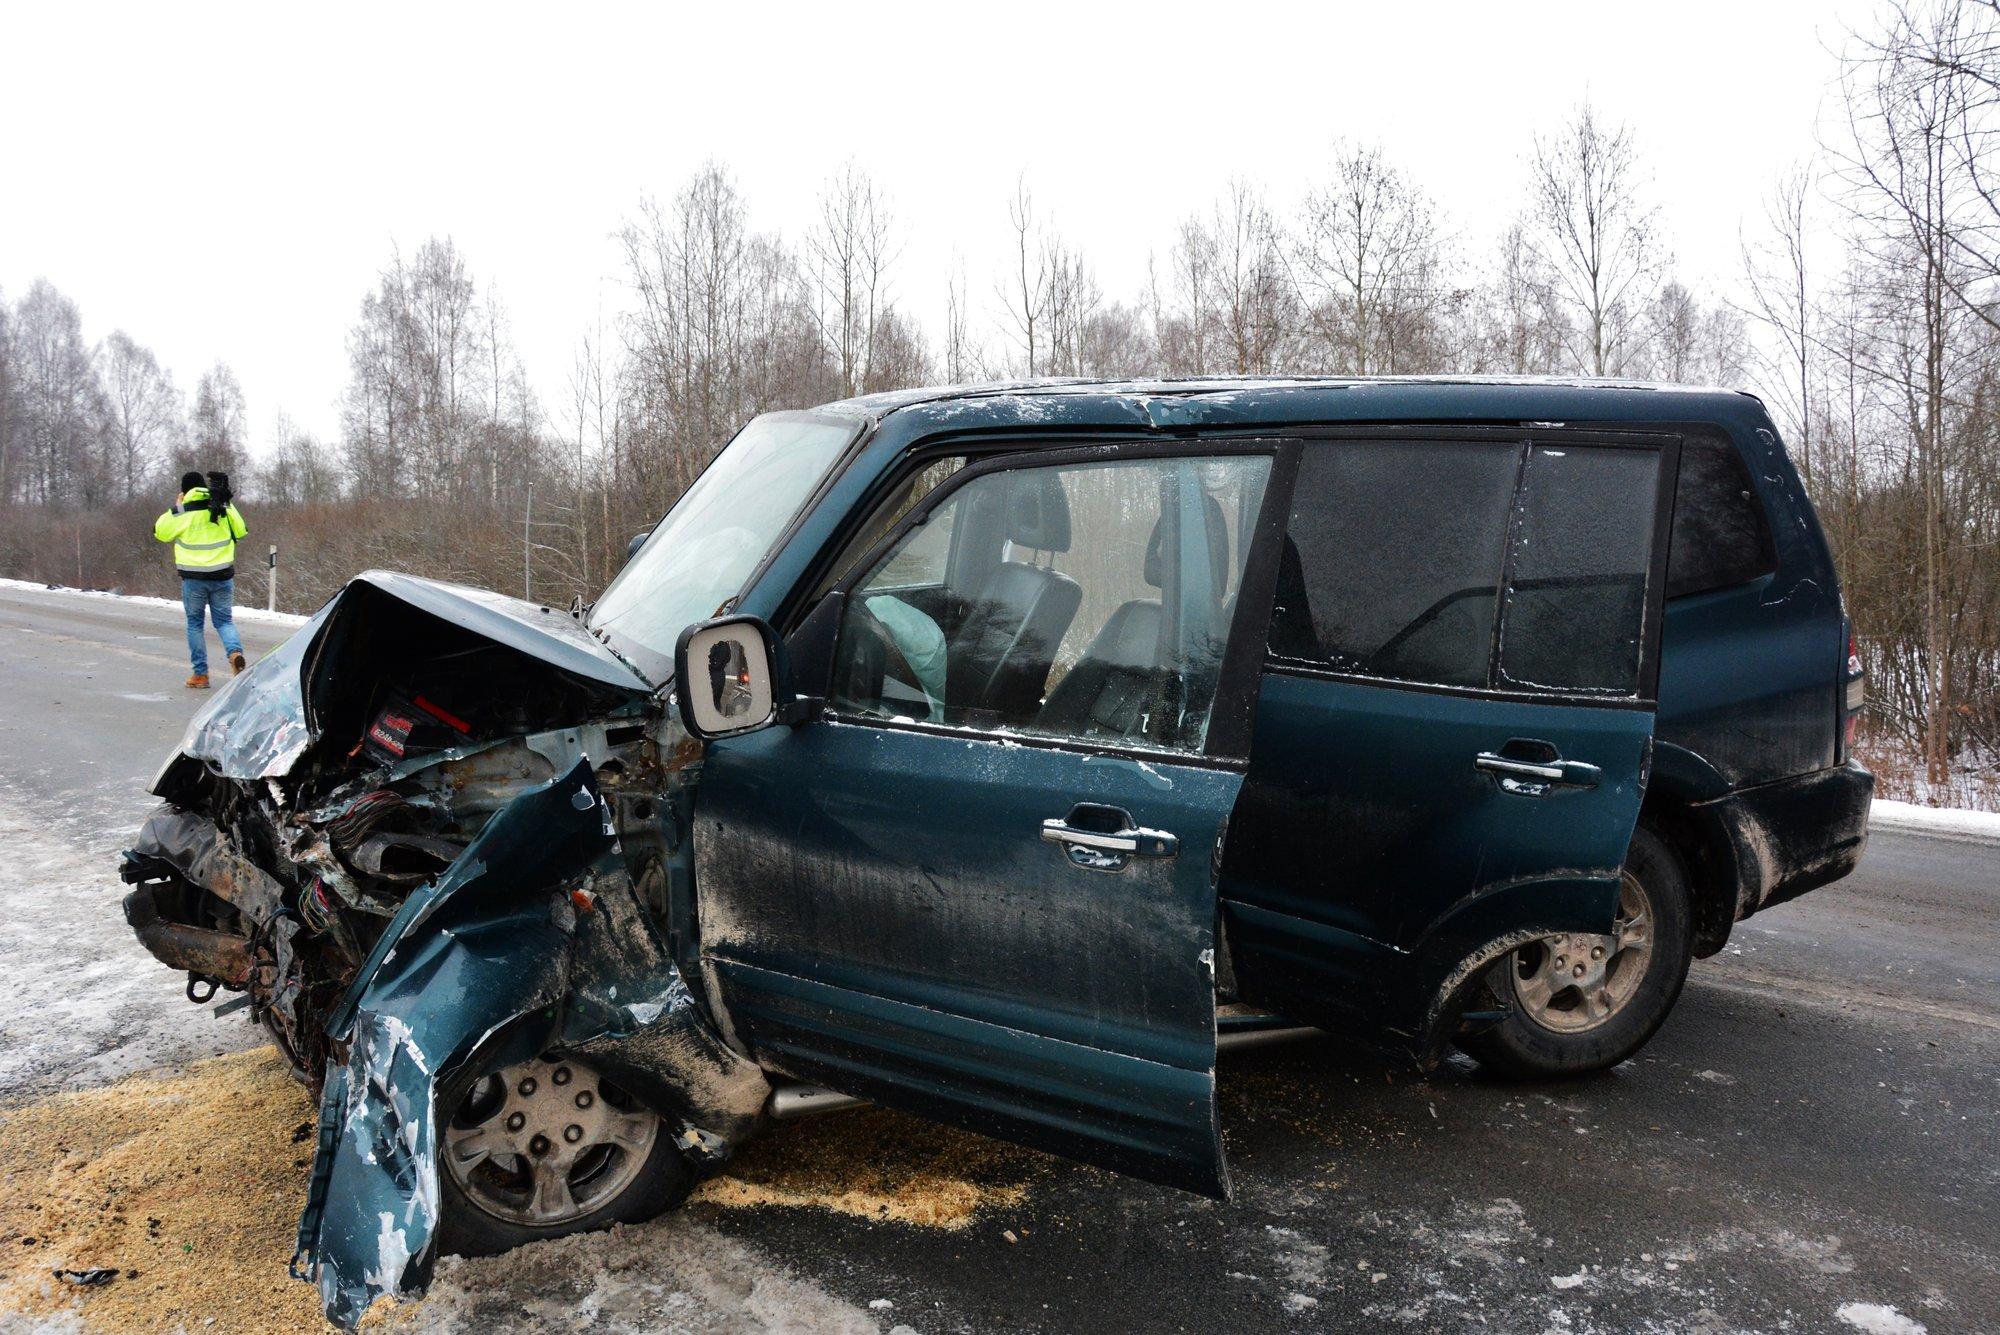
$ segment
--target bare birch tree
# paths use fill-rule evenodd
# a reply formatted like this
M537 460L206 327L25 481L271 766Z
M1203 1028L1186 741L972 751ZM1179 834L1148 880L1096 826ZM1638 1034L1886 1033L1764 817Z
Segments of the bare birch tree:
M1908 459L1921 516L1920 563L1922 590L1922 754L1929 782L1943 784L1951 763L1957 625L1952 614L1966 556L1956 521L1958 472L1951 457L1964 433L1957 420L1967 388L1962 323L1968 317L1967 212L1978 198L1978 185L1961 152L1979 84L1930 55L1951 42L1964 5L1946 4L1921 12L1895 11L1885 37L1861 46L1843 71L1849 125L1838 154L1849 208L1890 300L1883 306L1883 346L1876 364L1897 393L1912 447Z
M975 367L978 355L970 331L970 314L963 261L954 254L952 267L947 278L947 296L943 375L947 384L965 384L976 378Z
M243 391L233 371L219 360L198 381L189 415L187 439L180 464L200 470L238 473L247 462L248 434L247 409Z
M105 448L115 484L125 500L135 499L151 471L174 453L185 427L180 400L169 374L162 370L154 353L120 330L107 337L99 353L106 407Z
M856 395L874 379L873 339L891 298L889 272L895 257L892 214L887 198L868 175L850 162L821 190L815 224L807 234L804 253L807 276L812 291L811 312L834 365L841 397Z
M1025 355L1025 375L1031 378L1041 373L1051 289L1055 276L1049 242L1036 218L1032 197L1022 176L1008 205L1009 224L1012 235L1007 271L997 287L1004 313Z
M1777 338L1782 366L1769 380L1784 388L1780 408L1791 420L1791 442L1798 455L1802 474L1809 488L1815 481L1813 396L1813 376L1816 355L1813 277L1809 263L1810 203L1815 187L1815 171L1803 164L1782 175L1765 204L1765 236L1759 243L1742 242L1743 267L1749 294L1748 312Z
M1632 133L1627 126L1601 127L1593 108L1586 102L1556 134L1535 139L1529 162L1528 238L1552 275L1571 317L1570 358L1580 371L1599 376L1620 374L1643 339L1643 312L1662 265L1657 209L1643 198L1640 162Z
M1411 313L1426 310L1435 299L1442 260L1436 209L1427 195L1388 160L1380 148L1343 145L1336 152L1331 177L1308 194L1298 238L1291 250L1302 309L1328 368L1355 374L1394 373L1407 369Z

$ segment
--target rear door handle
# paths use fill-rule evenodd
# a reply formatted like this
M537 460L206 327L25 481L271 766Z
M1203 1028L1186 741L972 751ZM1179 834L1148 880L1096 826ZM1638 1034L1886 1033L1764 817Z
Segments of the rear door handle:
M1172 857L1177 853L1178 839L1173 833L1138 826L1128 811L1118 808L1081 802L1066 817L1045 819L1041 825L1041 839L1062 846L1070 863L1087 870L1121 871L1133 857Z
M1557 759L1545 761L1527 761L1492 752L1480 752L1475 758L1475 768L1500 776L1502 786L1506 791L1528 795L1540 795L1552 787L1595 788L1603 776L1600 768L1586 763Z

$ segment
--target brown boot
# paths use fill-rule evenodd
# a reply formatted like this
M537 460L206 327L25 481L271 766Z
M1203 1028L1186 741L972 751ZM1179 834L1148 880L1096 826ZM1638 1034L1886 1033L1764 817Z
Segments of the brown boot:
M185 684L189 689L205 690L210 688L210 682L208 675L204 674L193 674L186 680Z
M239 674L247 668L247 660L243 652L237 652L230 655L230 662L232 670L232 675Z

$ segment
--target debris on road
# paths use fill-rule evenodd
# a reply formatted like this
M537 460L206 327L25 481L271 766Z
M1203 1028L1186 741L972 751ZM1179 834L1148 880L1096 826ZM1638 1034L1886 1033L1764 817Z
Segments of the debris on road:
M47 1318L70 1310L87 1311L90 1329L147 1330L198 1329L211 1317L221 1330L324 1331L313 1290L285 1278L281 1254L303 1190L307 1164L288 1136L311 1106L273 1049L196 1062L183 1073L130 1078L102 1088L56 1095L0 1110L0 1240L35 1235L39 1245L0 1247L0 1311ZM135 1278L88 1287L50 1277L54 1257L78 1274L132 1267Z
M0 1314L42 1318L86 1313L89 1331L200 1329L212 1317L217 1329L324 1332L314 1291L283 1274L288 1228L306 1192L310 1147L297 1135L311 1113L308 1098L273 1048L196 1062L181 1073L134 1077L103 1088L53 1096L0 1110L0 1256ZM706 1181L693 1199L710 1207L817 1209L906 1226L958 1230L980 1213L1013 1207L1026 1197L1029 1182L1058 1164L1044 1156L877 1108L837 1118L796 1123L746 1147L724 1176ZM498 1278L531 1263L605 1291L625 1278L635 1289L621 1299L635 1330L648 1329L646 1302L658 1302L658 1256L680 1256L692 1291L712 1305L728 1302L734 1289L692 1273L712 1254L716 1277L755 1258L741 1244L723 1241L685 1218L536 1245L503 1258L445 1261L432 1298L381 1312L389 1327L482 1329L483 1301L521 1298L521 1286ZM805 1282L769 1269L757 1291L775 1285L794 1314L820 1313L808 1328L867 1330L874 1325ZM54 1256L72 1261L71 1274L107 1276L98 1282L51 1279Z

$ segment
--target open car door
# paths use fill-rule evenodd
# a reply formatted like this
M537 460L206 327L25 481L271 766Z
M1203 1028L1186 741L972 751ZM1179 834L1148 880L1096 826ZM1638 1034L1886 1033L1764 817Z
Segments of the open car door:
M711 742L698 792L694 840L701 955L738 1037L766 1065L825 1086L1026 1145L1214 1197L1228 1193L1215 1104L1215 872L1222 830L1239 794L1294 446L1270 443L1148 443L1013 455L968 467L920 503L837 587L840 628L826 713L802 724Z
M1250 769L1221 878L1223 921L1241 998L1399 1055L1433 1057L1445 1030L1444 1000L1497 955L1545 936L1636 931L1621 915L1621 870L1644 796L1653 734L1665 560L1680 441L1652 432L1425 428L1332 431L1305 444L1284 545ZM1580 965L1553 1001L1583 1019L1609 1004L1608 980Z

